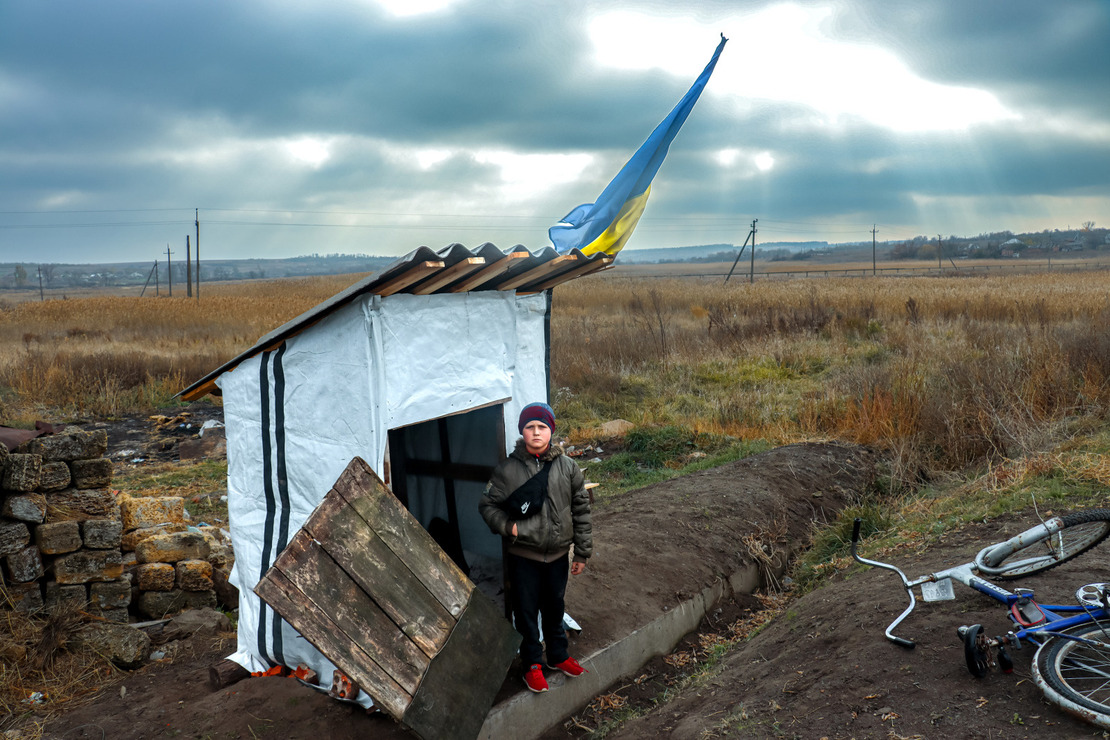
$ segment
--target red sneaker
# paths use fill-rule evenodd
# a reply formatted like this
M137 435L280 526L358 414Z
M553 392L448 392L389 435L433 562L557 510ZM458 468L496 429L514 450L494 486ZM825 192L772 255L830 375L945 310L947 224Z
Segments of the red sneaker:
M572 677L576 677L588 672L573 657L569 657L565 660L550 667L560 671L567 676Z
M533 664L524 674L524 681L530 691L538 693L547 692L549 688L543 673L541 664Z

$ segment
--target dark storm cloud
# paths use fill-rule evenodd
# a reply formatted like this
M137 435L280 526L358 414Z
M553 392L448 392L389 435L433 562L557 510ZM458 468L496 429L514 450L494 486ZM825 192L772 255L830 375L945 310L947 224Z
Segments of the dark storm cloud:
M431 238L395 217L392 238L328 231L321 237L336 245L379 243L382 251L405 252L412 241L434 241L460 201L474 202L500 185L500 169L474 156L481 149L522 153L593 152L596 161L575 180L554 182L522 208L515 233L488 218L489 233L540 247L546 228L540 224L594 198L693 81L651 69L630 71L596 67L586 21L593 6L580 2L462 2L441 13L396 19L366 3L297 4L255 1L194 3L102 2L5 3L0 12L0 210L174 208L350 211L425 213ZM737 228L751 218L794 222L797 234L842 222L912 223L914 196L942 197L1098 195L1109 199L1110 127L1110 6L1098 1L978 3L845 0L824 24L831 39L888 48L926 81L986 90L1018 117L962 131L904 134L849 118L831 123L804 102L751 101L741 112L713 79L660 172L643 226L632 246L666 246L672 234L698 221ZM57 260L71 259L73 232L0 228L0 250L53 243ZM312 166L292 161L280 144L305 137L327 141L330 157ZM704 0L680 11L715 28L739 12L735 3ZM261 236L261 230L236 248L297 249L304 233ZM106 249L137 248L159 231L136 227L111 239L93 236ZM419 147L448 150L446 159L420 168L396 152ZM752 154L769 151L776 163L769 171L754 170ZM743 152L734 165L722 167L714 153L732 147ZM649 13L678 12L675 7L646 1L638 7ZM222 216L228 230L249 228L242 216ZM742 45L744 28L724 28ZM483 211L497 214L503 205L491 201Z
M22 111L40 124L32 134L61 144L74 120L56 115L59 107L87 117L93 135L120 142L150 134L153 123L169 124L176 116L217 116L247 135L273 135L298 130L379 136L411 141L480 142L534 146L597 145L595 127L573 126L609 107L642 109L645 97L663 104L682 90L677 84L661 86L647 74L614 75L601 84L579 89L581 60L587 56L584 37L549 26L558 15L537 27L525 7L508 6L500 13L480 15L463 7L456 13L402 22L369 10L269 11L260 3L152 4L148 3L68 4L66 13L57 13L52 5L17 4L1 36L5 73L44 92L40 107ZM627 115L603 133L618 143L652 115ZM499 125L512 112L516 125ZM557 49L549 37L554 30L561 42ZM566 130L561 141L550 134Z

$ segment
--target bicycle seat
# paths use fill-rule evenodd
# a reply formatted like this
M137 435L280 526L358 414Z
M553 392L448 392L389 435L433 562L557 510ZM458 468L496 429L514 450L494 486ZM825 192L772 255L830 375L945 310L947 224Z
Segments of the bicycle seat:
M1084 585L1076 591L1076 598L1081 605L1095 609L1100 608L1110 611L1110 583L1102 582Z
M1032 599L1023 599L1011 605L1011 614L1015 622L1022 627L1030 627L1038 625L1046 621L1046 616L1038 605Z

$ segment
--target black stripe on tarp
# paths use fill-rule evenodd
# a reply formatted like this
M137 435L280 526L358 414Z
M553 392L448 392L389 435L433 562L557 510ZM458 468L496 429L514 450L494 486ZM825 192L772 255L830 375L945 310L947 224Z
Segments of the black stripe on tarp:
M276 552L280 555L288 543L289 536L290 502L287 477L286 457L285 410L284 406L285 382L283 358L287 345L283 343L277 351L273 361L274 387L274 424L277 482L280 501L280 519L277 531L277 541ZM283 650L283 643L281 627L283 621L276 613L272 621L273 649L276 660L281 665L286 665Z
M544 355L546 390L546 400L549 405L553 403L551 392L551 312L552 306L553 288L549 288L545 292L546 303L544 317Z
M264 543L260 566L259 580L264 576L269 567L272 548L273 528L276 507L272 481L269 364L273 352L265 352L261 355L259 384L260 388L262 446L263 476L263 487L266 504L266 516L264 528ZM259 599L259 618L257 630L257 641L259 655L273 666L274 660L266 645L266 618L269 607Z

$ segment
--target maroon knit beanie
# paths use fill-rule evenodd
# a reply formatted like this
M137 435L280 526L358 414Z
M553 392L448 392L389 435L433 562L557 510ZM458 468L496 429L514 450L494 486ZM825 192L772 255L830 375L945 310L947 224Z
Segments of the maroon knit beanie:
M539 421L545 424L554 432L555 428L555 416L553 410L548 404L538 402L527 405L521 412L518 423L518 431L523 435L523 430L526 424L532 421Z

